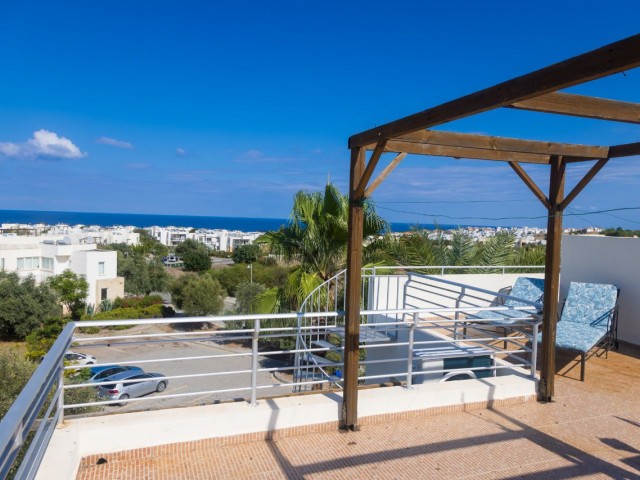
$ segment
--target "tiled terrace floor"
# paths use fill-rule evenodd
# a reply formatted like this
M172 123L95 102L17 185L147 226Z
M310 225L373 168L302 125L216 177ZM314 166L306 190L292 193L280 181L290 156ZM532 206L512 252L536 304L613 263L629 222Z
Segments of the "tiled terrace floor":
M619 352L612 352L607 359L594 357L588 361L586 383L578 382L578 368L571 369L568 358L558 357L560 370L556 382L556 402L545 404L535 402L433 416L414 416L403 420L365 425L360 432L342 433L331 431L251 442L224 445L202 442L179 444L106 455L107 463L96 465L94 456L83 461L77 478L82 480L107 479L320 479L493 479L640 478L640 350L622 346Z

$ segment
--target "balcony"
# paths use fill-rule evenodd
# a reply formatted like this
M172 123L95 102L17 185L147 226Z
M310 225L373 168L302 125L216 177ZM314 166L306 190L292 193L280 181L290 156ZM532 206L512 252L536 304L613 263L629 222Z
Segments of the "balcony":
M388 471L414 472L427 459L435 478L450 478L482 457L488 466L472 471L490 477L516 475L516 464L548 471L591 472L612 467L615 474L629 470L640 419L623 403L636 394L639 351L630 345L589 362L588 382L580 383L574 358L560 360L559 394L552 405L536 404L537 381L536 356L539 304L520 307L514 328L507 332L491 321L480 321L475 314L485 309L498 310L509 295L498 291L521 275L500 269L493 273L449 275L448 271L405 270L394 268L363 271L361 349L367 353L361 360L359 411L363 431L343 436L335 434L340 420L342 362L327 352L341 353L345 274L337 275L308 298L301 312L290 314L76 323L68 325L3 423L3 466L7 466L28 430L37 431L19 475L26 478L90 478L115 478L122 472L149 470L155 476L170 463L178 470L195 465L222 478L248 476L263 471L261 465L246 458L262 458L275 477L333 474L340 464L355 476ZM97 356L99 364L137 365L150 372L162 372L170 387L161 393L128 399L125 406L112 406L113 401L69 402L69 391L86 386L65 384L63 372L75 369L61 364L62 356L72 343L73 349ZM110 327L134 326L130 329L90 335L79 330L88 325ZM452 366L441 361L454 356L485 361ZM579 427L581 432L552 441L550 437L563 424L567 432ZM319 447L301 457L295 448L317 440ZM276 339L291 339L291 349L277 349L273 344ZM497 446L496 453L477 452L479 442ZM208 321L208 329L186 330L187 323ZM220 454L243 461L215 463ZM529 455L529 462L507 460ZM89 406L100 411L78 413ZM349 449L359 453L344 459ZM36 420L41 410L46 420ZM467 463L455 460L462 455Z

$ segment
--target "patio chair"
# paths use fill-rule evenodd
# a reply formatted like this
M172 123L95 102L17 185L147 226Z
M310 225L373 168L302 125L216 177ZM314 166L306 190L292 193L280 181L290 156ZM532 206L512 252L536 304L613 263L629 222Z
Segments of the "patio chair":
M530 302L542 305L542 299L544 291L544 279L527 277L518 277L510 291L505 292L510 296L506 300L502 297L498 297L494 303L495 306L506 307L516 307L533 306ZM530 313L519 310L485 310L476 312L467 317L491 320L495 323L503 325L503 337L507 336L509 325L515 323ZM504 349L508 348L506 339L504 342ZM503 293L502 289L499 293Z
M567 296L565 300L560 319L557 324L555 348L579 353L581 357L581 369L580 380L584 382L585 374L585 363L589 352L596 347L601 346L605 349L606 357L611 347L618 348L617 331L617 320L619 289L616 285L571 282ZM542 342L540 334L537 342Z

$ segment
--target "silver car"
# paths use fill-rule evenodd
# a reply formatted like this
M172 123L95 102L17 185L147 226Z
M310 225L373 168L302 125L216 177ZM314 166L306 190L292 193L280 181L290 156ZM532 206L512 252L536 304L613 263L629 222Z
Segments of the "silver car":
M160 380L164 375L159 373L145 373L133 370L119 373L102 380L104 382L108 381L113 383L98 385L98 398L106 400L119 400L119 405L126 405L126 400L130 398L134 398L146 395L155 392L161 392L165 390L168 384L168 380L164 379Z

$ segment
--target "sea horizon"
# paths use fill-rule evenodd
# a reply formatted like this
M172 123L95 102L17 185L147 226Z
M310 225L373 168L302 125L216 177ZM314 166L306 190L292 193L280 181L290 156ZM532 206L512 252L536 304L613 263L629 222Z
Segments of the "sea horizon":
M260 232L276 230L287 224L289 220L285 218L231 217L196 215L182 215L92 212L29 210L0 210L0 223L36 224L40 223L50 225L65 224L107 227L120 226L133 226L141 228L146 228L154 226L167 227L184 227L234 230L246 232ZM433 230L437 227L433 224L421 224L402 222L390 222L391 232L403 232L408 231L417 226L423 229ZM438 224L439 229L449 230L461 227L488 227L490 226L457 225Z

